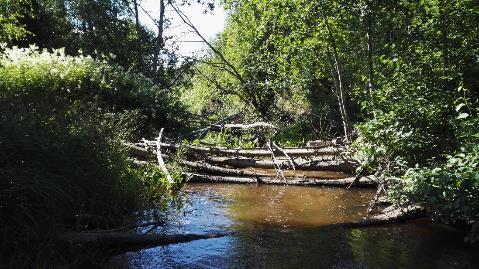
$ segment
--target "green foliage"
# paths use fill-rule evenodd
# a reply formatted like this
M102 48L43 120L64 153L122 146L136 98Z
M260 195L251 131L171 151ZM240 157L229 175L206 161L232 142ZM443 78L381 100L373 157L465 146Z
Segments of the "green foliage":
M479 145L477 144L468 148L463 148L460 152L455 155L447 156L447 160L444 164L431 168L412 168L407 171L401 179L400 184L395 185L390 192L391 197L397 202L401 204L420 203L426 204L430 207L432 212L438 217L449 222L472 225L472 230L466 240L472 242L477 242L479 239L478 229L479 211Z
M399 204L422 203L428 205L437 216L452 222L464 222L476 228L478 219L477 196L477 146L479 142L477 130L478 123L479 91L477 62L479 43L477 23L479 7L475 1L436 1L430 0L378 4L373 11L377 21L377 35L375 43L376 88L371 92L356 91L356 95L362 102L362 108L370 114L369 119L357 126L360 136L355 145L359 156L370 170L375 170L388 177L391 198ZM472 241L477 240L477 228L469 236Z
M27 0L0 0L0 43L6 42L18 39L25 37L28 32L25 28L20 21L28 10L24 6L27 2Z
M52 53L38 50L34 47L24 49L4 49L0 63L3 67L0 71L0 86L8 91L2 94L20 94L24 99L17 101L23 106L28 106L31 100L42 100L49 101L60 99L65 102L59 104L61 108L74 107L78 104L90 103L99 107L105 113L113 113L111 117L120 117L119 113L129 110L135 110L140 111L143 118L138 123L144 122L144 126L136 126L144 132L148 132L151 128L168 125L173 127L180 125L185 113L179 102L175 100L173 94L155 84L150 80L133 72L127 71L120 67L101 63L88 56L71 57L64 54L62 50L56 50Z
M203 139L196 140L192 141L192 144L200 145L203 144L210 145L221 146L229 148L254 148L257 144L258 140L253 132L247 131L233 131L226 129L219 132L208 132Z
M58 246L54 239L56 234L69 231L80 231L122 225L121 220L132 218L153 196L158 197L167 186L158 171L151 169L139 171L132 168L121 141L134 138L146 127L140 123L165 118L163 103L165 94L152 85L148 79L96 61L88 57L69 57L58 51L51 53L34 49L15 49L5 49L0 57L0 222L2 228L0 235L0 264L12 267L52 267L58 264L76 263L73 246ZM84 216L92 216L105 220L84 223L79 221ZM41 247L48 247L45 252Z

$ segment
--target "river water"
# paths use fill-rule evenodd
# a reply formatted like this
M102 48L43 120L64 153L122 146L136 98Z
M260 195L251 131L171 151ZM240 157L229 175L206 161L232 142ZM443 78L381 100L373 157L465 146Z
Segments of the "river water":
M463 234L447 227L423 221L413 223L354 229L339 228L336 223L359 220L366 216L367 203L374 194L372 190L364 189L355 189L258 185L212 184L189 184L178 196L181 201L181 206L169 208L167 224L158 231L165 234L185 233L231 232L230 236L148 249L125 255L123 261L127 268L479 268L479 249L463 243Z

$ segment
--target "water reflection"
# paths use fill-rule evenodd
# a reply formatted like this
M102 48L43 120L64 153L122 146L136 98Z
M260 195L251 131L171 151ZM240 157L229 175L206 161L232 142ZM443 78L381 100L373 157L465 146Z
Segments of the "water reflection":
M160 232L169 233L189 232L198 233L220 231L232 231L233 235L222 238L203 240L187 243L149 249L129 255L129 268L474 268L474 262L479 262L477 258L478 251L462 243L462 236L440 226L422 223L361 229L344 229L329 225L340 222L357 220L365 216L366 204L373 192L365 189L347 190L343 189L244 185L190 184L182 195L185 204L183 208L169 212L168 224Z

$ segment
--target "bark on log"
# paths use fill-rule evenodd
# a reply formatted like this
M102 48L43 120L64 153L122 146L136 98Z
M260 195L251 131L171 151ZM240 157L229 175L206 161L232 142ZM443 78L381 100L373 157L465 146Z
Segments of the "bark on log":
M320 140L312 140L314 141L309 141L306 143L306 147L310 148L327 147L332 145L333 144L332 141Z
M141 158L147 158L151 156L154 153L150 152L144 148L133 144L127 143L123 143L124 146L128 148L128 153L131 155Z
M358 166L354 163L339 161L308 160L295 160L295 167L297 170L310 171L329 171L336 172L353 173ZM211 164L223 166L229 166L237 168L253 168L274 169L274 163L270 160L265 160L246 158L238 158L218 157L213 156L205 158L205 161ZM275 160L282 168L287 168L289 165L289 160Z
M200 171L210 173L239 176L254 176L252 177L261 176L267 176L266 174L249 171L234 169L227 168L211 165L206 163L202 163L187 161L182 161L183 164L198 171Z
M202 147L187 145L182 145L189 153L206 154L211 154L227 156L231 155L245 157L269 157L271 153L268 149L263 148L245 149L231 149L219 147ZM284 152L291 156L336 156L345 150L343 147L326 147L324 148L284 148ZM181 145L165 143L161 143L160 145L163 149L167 149L174 150L178 149ZM148 146L156 146L156 142L148 141ZM283 153L276 149L275 154L281 155ZM138 146L135 143L134 146Z
M305 178L286 178L286 180L275 179L271 177L264 177L260 176L256 177L243 177L221 176L207 175L203 174L185 173L185 175L189 178L189 182L221 183L259 183L263 184L284 185L316 186L349 186L353 182L355 178L353 177L341 179L327 179ZM372 177L363 177L360 181L355 187L371 187L376 185L376 183Z

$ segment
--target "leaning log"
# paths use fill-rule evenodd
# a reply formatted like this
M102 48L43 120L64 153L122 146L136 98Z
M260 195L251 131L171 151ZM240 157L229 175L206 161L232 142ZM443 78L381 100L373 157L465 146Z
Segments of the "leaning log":
M256 176L258 177L243 177L221 176L203 174L187 173L184 175L187 177L189 182L219 183L257 183L261 184L284 185L314 186L348 186L354 181L354 177L339 179L328 179L306 178L290 178L286 177L285 180L277 179L270 177ZM373 177L363 177L360 181L355 187L371 187L377 185Z
M333 160L329 161L325 161L318 159L316 160L295 160L295 167L297 170L310 171L329 171L336 172L353 173L357 167L356 163ZM265 160L250 158L237 158L221 157L209 156L205 158L205 161L211 164L223 166L228 166L238 168L253 168L270 169L274 169L274 163L270 160ZM289 168L289 160L282 160L280 159L276 161L280 167L285 168Z

